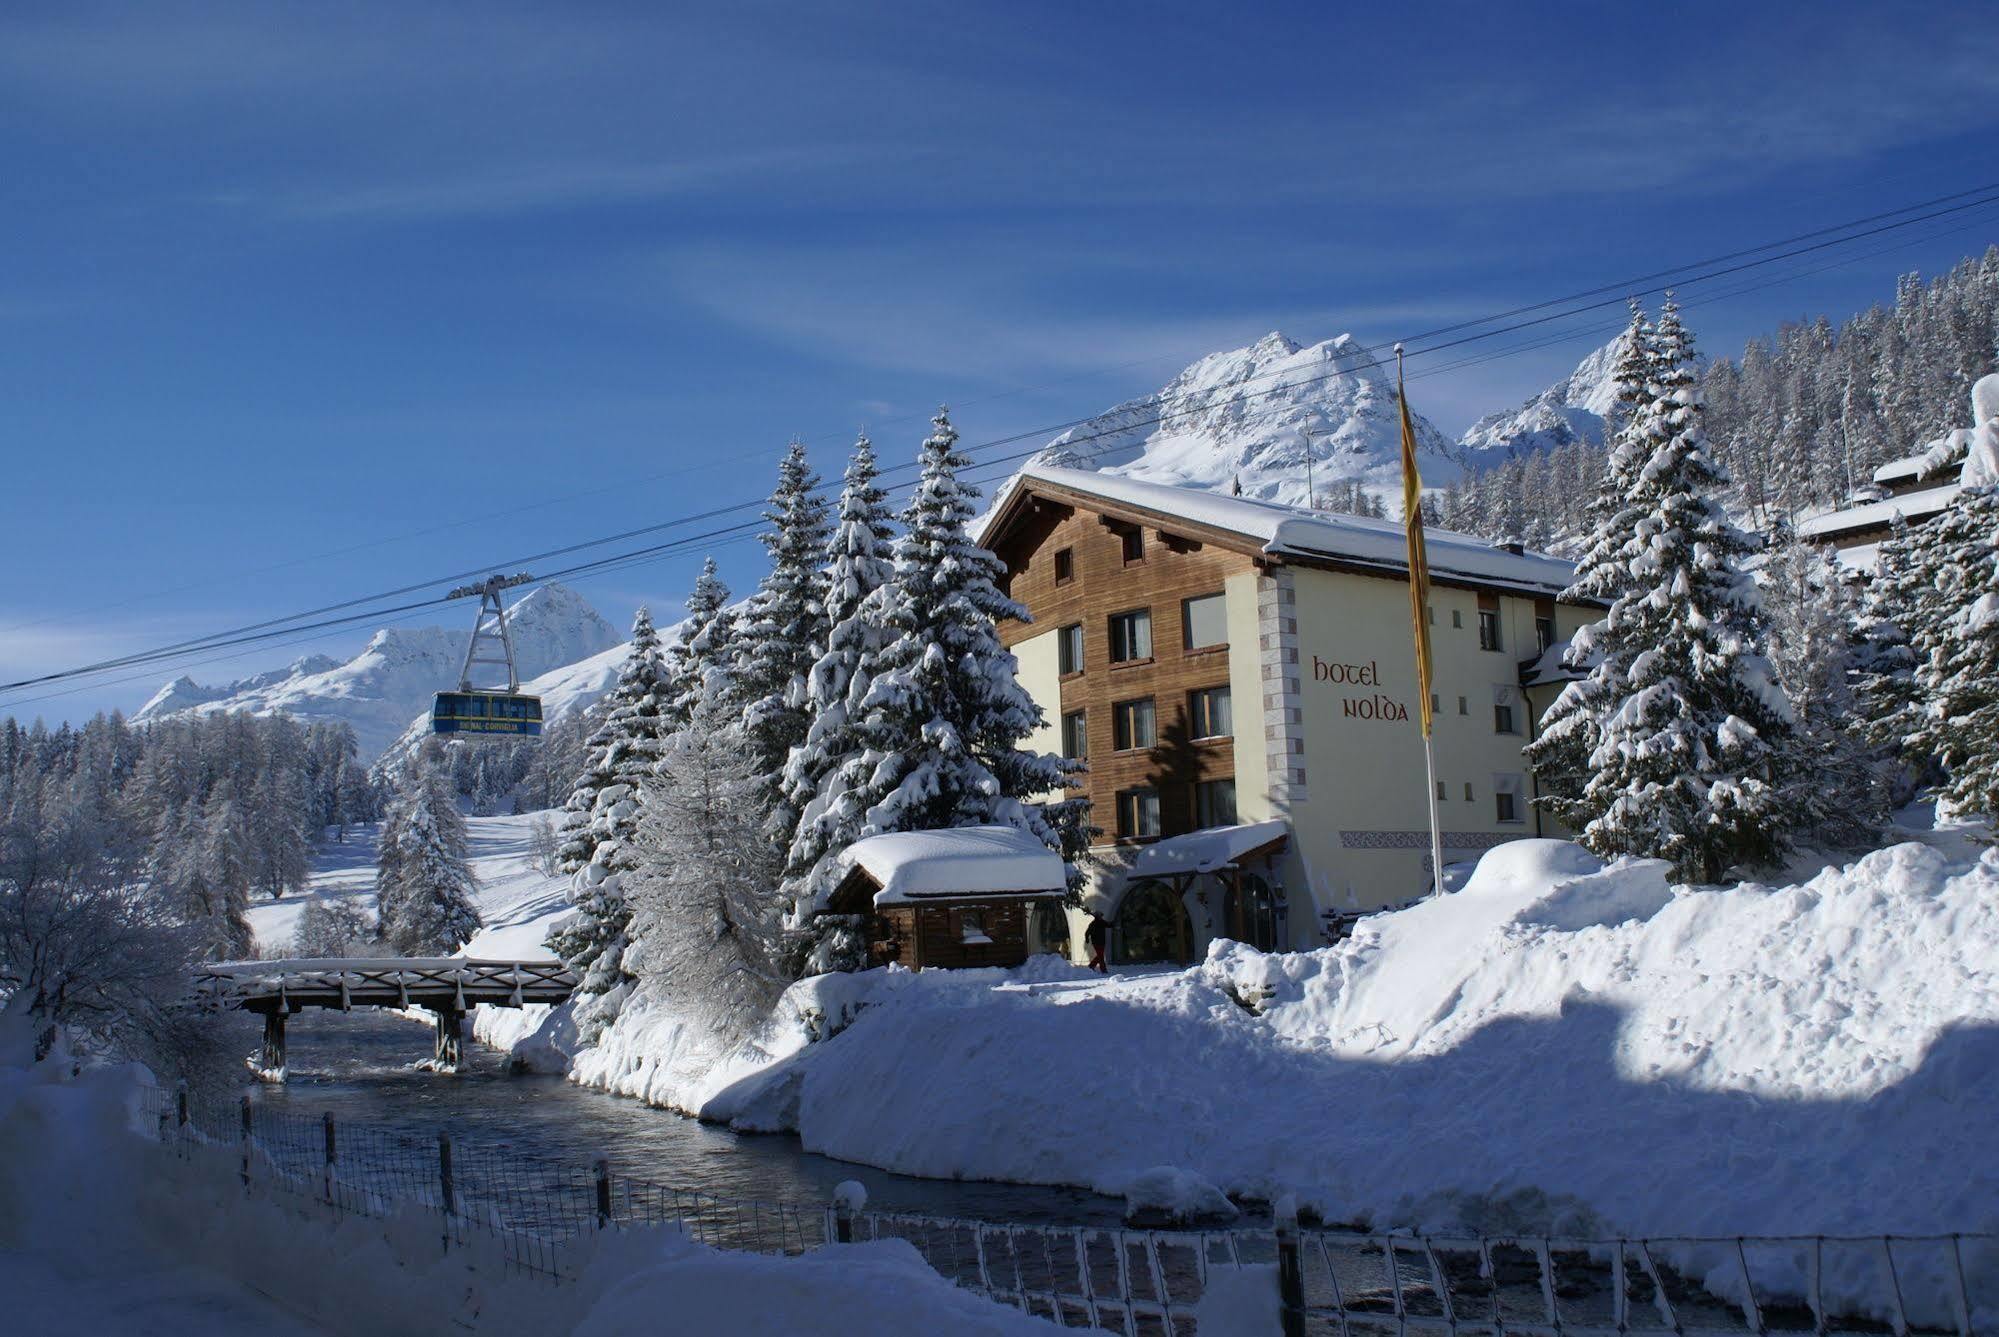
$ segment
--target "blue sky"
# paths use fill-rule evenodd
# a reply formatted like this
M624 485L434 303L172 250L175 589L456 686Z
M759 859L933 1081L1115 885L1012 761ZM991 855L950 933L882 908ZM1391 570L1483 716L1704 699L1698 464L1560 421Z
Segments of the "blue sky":
M0 11L0 570L0 675L10 679L450 572L760 494L786 441L799 435L831 474L857 427L900 460L944 401L971 442L1084 415L1154 387L1192 358L1281 328L1300 339L1389 337L1973 186L1995 175L1999 37L1988 6L1768 5L1400 5L482 6L74 4ZM1999 238L1989 209L1886 253L1691 311L1710 352L1806 312L1842 315L1890 294L1896 272L1938 268ZM1450 433L1559 377L1600 338L1585 328L1567 342L1412 383L1415 405ZM669 617L699 558L692 554L591 579L580 587L616 622L645 599ZM174 668L0 711L67 717L141 702ZM351 653L361 634L193 668L221 680L316 650ZM716 552L736 584L754 582L758 549L739 543Z

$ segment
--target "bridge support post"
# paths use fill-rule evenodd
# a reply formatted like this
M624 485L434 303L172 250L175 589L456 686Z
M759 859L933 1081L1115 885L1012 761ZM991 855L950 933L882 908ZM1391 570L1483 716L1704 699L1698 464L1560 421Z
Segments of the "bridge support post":
M456 1073L462 1061L464 1012L455 1006L444 1004L433 1008L436 1015L436 1035L434 1059L432 1066L434 1071Z
M280 1005L263 1012L263 1039L259 1061L256 1067L258 1077L265 1081L282 1082L286 1079L287 1058L286 1053L286 1009Z

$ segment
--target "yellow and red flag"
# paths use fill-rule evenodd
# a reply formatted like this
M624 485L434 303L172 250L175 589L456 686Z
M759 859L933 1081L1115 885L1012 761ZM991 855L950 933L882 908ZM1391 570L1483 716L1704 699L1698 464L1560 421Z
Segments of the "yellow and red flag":
M1416 455L1416 440L1412 417L1403 387L1401 349L1398 344L1398 399L1400 406L1404 512L1410 584L1410 597L1419 688L1418 696L1422 736L1427 739L1432 729L1432 666L1428 616L1429 580L1422 514L1422 487Z

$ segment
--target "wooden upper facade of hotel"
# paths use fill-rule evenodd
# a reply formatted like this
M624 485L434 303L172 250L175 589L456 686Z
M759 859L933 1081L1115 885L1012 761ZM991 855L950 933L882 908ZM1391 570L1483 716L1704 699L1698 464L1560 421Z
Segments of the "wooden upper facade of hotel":
M1064 753L1090 763L1083 787L1106 839L1177 835L1199 827L1200 798L1206 785L1211 816L1234 816L1232 795L1224 815L1212 810L1236 775L1234 731L1215 727L1216 694L1232 690L1228 640L1196 636L1189 627L1189 603L1222 597L1229 575L1253 571L1257 558L1234 536L1194 535L1195 526L1160 528L1160 519L1125 508L1087 509L1081 500L1033 493L1019 500L994 548L1009 567L1009 593L1032 612L1033 623L1009 622L1000 631L1009 649L1030 636L1071 628L1080 643L1079 659L1065 645L1060 677L1060 727ZM1139 798L1119 796L1156 795L1156 831L1129 809ZM1146 646L1131 645L1137 616L1145 619Z

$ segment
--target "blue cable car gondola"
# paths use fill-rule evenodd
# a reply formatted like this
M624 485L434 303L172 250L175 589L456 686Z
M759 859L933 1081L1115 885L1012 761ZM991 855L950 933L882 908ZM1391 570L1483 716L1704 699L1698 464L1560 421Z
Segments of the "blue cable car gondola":
M432 732L436 734L495 734L537 736L541 733L541 711L539 697L523 694L474 691L470 692L443 692L435 694L432 717Z
M457 690L435 694L430 732L440 735L485 735L540 736L542 719L540 698L521 692L500 590L527 582L531 578L524 573L511 577L491 576L483 584L453 590L452 598L480 595L481 603ZM474 688L472 678L474 664L505 666L508 681L505 688ZM496 641L501 653L498 658L480 656L481 644Z

